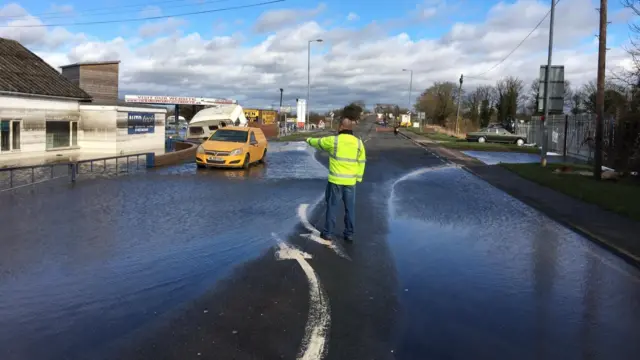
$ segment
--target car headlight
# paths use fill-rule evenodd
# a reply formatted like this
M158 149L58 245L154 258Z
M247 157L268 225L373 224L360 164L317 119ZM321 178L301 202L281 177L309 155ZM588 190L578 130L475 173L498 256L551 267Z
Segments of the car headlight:
M240 155L243 153L243 149L241 148L233 150L229 153L229 156L233 156Z
M201 145L199 145L197 149L197 153L200 154L206 153L205 152L205 150L203 146Z

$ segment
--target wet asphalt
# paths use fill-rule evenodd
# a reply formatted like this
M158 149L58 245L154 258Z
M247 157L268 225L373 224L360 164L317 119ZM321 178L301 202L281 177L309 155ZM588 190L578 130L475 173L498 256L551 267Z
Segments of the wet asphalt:
M309 282L294 260L276 260L274 254L278 240L288 241L313 256L310 262L328 299L331 317L327 359L637 359L640 347L640 272L612 255L513 198L393 133L376 133L366 122L357 132L366 142L368 159L365 181L357 187L355 244L340 244L351 260L343 259L326 247L299 236L306 232L296 214L299 203L315 204L324 193L327 159L298 143L272 144L267 164L244 171L199 171L191 164L121 177L81 181L72 187L56 184L42 190L0 196L0 359L296 359L305 329L309 307ZM319 227L322 221L322 201L310 211L310 221Z

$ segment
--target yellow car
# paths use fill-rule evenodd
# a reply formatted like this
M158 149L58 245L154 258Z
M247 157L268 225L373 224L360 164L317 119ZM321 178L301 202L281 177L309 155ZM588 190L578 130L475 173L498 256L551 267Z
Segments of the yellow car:
M230 127L228 126L217 130L204 142L197 148L196 157L196 161L198 168L212 167L218 167L247 168L253 163L260 162L264 162L267 154L268 143L264 134L260 128L244 127Z

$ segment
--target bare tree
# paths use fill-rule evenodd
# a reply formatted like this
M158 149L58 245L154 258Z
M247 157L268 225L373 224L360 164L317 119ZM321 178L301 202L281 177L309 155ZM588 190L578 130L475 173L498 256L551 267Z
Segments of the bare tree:
M521 102L523 95L523 81L515 77L509 76L498 81L496 85L496 89L498 94L498 99L496 107L498 118L498 122L504 123L515 119L519 103Z
M457 93L458 93L456 84L452 82L437 82L422 93L418 99L416 106L416 110L425 112L427 117L434 120L435 123L443 126L446 125L447 120L456 110Z

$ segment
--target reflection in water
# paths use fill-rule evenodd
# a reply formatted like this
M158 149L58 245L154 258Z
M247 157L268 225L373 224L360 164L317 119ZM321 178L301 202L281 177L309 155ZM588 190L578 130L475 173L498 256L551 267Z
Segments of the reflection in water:
M640 300L639 271L585 239L493 187L461 170L430 171L405 181L395 187L393 203L396 215L390 224L388 240L396 260L401 290L402 306L410 312L401 322L404 343L398 344L398 358L414 358L412 354L429 354L423 358L498 359L636 359L640 349L637 339L640 332Z
M557 264L557 247L559 239L556 232L552 231L544 224L540 224L541 226L539 230L532 240L533 250L531 253L533 269L534 293L535 299L536 345L536 351L538 359L543 359L548 358L547 348L549 344L550 331L553 321L553 291L554 281L557 276L556 270Z

